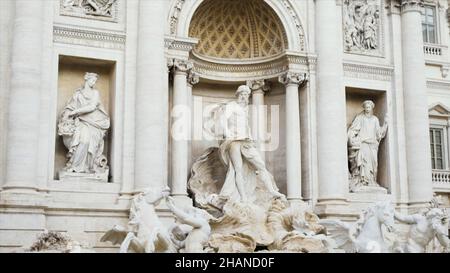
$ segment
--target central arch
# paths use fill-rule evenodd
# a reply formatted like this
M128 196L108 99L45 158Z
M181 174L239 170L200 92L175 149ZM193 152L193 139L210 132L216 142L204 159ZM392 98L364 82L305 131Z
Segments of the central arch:
M306 53L308 50L308 41L304 26L303 21L296 8L291 2L290 0L257 0L264 2L279 18L287 36L287 43L288 41L287 50L295 52L302 52ZM197 10L206 0L173 0L172 6L169 15L170 26L168 32L171 36L180 37L188 37L189 35L190 24ZM242 3L249 0L241 0Z
M189 33L189 37L199 39L199 42L194 49L195 53L201 56L224 59L254 59L271 57L283 53L288 47L287 36L281 21L274 11L263 1L259 0L229 0L225 1L217 0L205 0L195 12L190 24Z

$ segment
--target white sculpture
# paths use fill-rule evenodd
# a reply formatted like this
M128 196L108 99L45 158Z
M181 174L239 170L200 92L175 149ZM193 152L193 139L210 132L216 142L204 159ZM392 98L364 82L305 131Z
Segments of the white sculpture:
M272 206L269 210L267 220L269 226L274 237L274 241L272 245L269 246L269 250L275 251L317 253L333 252L334 243L329 237L327 239L325 227L319 224L319 217L307 209L300 209L290 206L287 202L277 199L273 201Z
M344 250L348 253L356 252L359 253L384 253L391 252L391 249L384 237L382 226L385 226L388 232L392 232L394 229L394 215L395 211L390 202L379 202L370 207L366 210L364 210L358 221L354 224L345 223L339 220L320 220L319 223L326 227L328 233L335 241L337 247Z
M107 182L109 170L106 157L103 155L105 134L110 127L110 119L101 102L100 95L98 91L94 88L99 76L94 73L86 73L84 78L85 82L83 87L75 91L75 92L62 112L58 127L58 133L63 139L64 144L68 150L68 161L65 168L60 174L60 178L74 174L84 174L93 176Z
M185 211L180 209L176 207L171 197L166 197L167 204L170 209L181 224L190 226L193 228L186 234L185 238L178 237L178 241L183 244L178 244L180 250L187 253L202 253L207 246L211 230L209 223L213 218L210 214L203 210L198 208L192 207ZM179 230L182 231L184 227L180 227ZM183 233L187 232L185 228Z
M220 158L213 158L218 163L212 163L210 155L216 151L208 150L202 157L208 160L201 163L215 164L219 167L227 169L226 176L219 192L216 192L206 197L211 206L221 207L227 201L249 203L265 204L273 198L286 198L283 194L279 193L273 177L268 171L262 158L251 135L251 130L249 124L248 109L249 97L251 94L251 89L245 85L239 87L236 93L237 100L219 106L213 111L214 115L214 122L209 124L214 128L205 128L221 140L219 150L214 156ZM190 183L191 189L196 193L195 183L196 175L202 175L202 172L196 172L196 168L205 168L204 165L197 164L194 169L192 183ZM218 161L223 162L223 167Z
M350 186L350 190L353 192L358 191L366 187L376 188L380 187L377 182L378 164L378 149L381 141L386 135L388 124L388 120L386 116L384 126L380 126L379 120L373 113L375 105L372 101L368 100L363 103L364 111L358 115L356 117L348 130L348 145L351 177Z
M112 17L112 9L113 5L118 1L116 0L62 0L61 4L63 9L69 11L73 11L86 14L87 15Z
M449 222L447 214L445 210L437 208L432 208L422 212L411 215L403 215L399 213L395 212L395 218L402 223L410 225L406 243L400 245L396 247L396 251L406 253L425 253L428 245L436 238L443 248L445 253L450 251L450 240L448 237Z
M162 191L158 191L150 189L146 189L143 193L140 193L133 199L130 211L130 218L127 228L117 225L115 226L102 237L100 241L104 242L108 241L114 244L121 244L120 249L120 253L125 253L129 252L130 248L135 252L140 253L147 253L162 252L169 253L176 252L176 248L167 229L160 220L154 208L159 204L162 199L166 198L171 191L167 188Z
M380 8L378 0L345 0L343 9L344 11L344 34L345 50L349 52L370 52L379 48L380 16Z
M81 243L77 241L72 240L68 234L64 234L59 232L49 231L45 230L42 234L39 235L37 239L30 248L24 250L24 252L50 253L96 253L86 242Z
M220 146L207 149L205 153L194 163L188 186L194 197L195 205L207 211L217 219L210 220L211 234L208 245L215 252L257 252L257 246L263 251L306 252L327 252L329 248L326 236L320 233L320 225L313 222L319 220L314 214L306 212L303 208L291 208L284 195L279 192L272 175L268 172L251 136L248 115L248 103L251 92L249 86L240 86L236 91L237 100L215 107L212 117L205 127L211 134L218 137L220 141Z

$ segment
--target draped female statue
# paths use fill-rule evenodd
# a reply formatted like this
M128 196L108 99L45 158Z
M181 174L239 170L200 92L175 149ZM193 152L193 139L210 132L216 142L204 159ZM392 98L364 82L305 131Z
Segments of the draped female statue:
M104 146L104 138L107 131L110 127L110 119L101 102L99 92L94 88L99 76L94 73L86 73L84 78L85 82L83 87L76 90L70 99L62 112L58 127L58 133L63 139L64 144L68 150L67 157L68 161L62 173L95 174L106 174L106 180L108 171L107 162L106 158L103 154Z

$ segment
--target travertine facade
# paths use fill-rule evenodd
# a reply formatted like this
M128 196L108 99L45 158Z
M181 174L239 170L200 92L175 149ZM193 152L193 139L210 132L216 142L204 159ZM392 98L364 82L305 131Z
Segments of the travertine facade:
M306 206L322 219L335 218L345 221L355 221L362 210L379 201L391 201L398 213L414 215L397 217L415 227L412 220L420 208L426 207L436 193L445 207L450 207L450 56L449 1L443 0L70 0L29 1L25 0L2 0L0 7L0 251L7 252L31 246L37 235L46 230L66 233L74 240L98 252L119 251L118 247L99 239L115 225L126 226L130 221L130 206L145 192L169 188L171 197L162 198L152 208L163 225L170 226L177 219L189 219L179 210L191 206L193 197L188 180L200 172L207 149L220 146L217 139L204 137L206 110L233 101L238 86L247 85L251 91L250 102L258 110L249 114L255 145L250 151L260 153L257 159L266 165L254 174L266 169L289 204L273 202L272 207L264 212L273 217L267 228L279 224L275 218L281 215L287 219ZM75 90L83 87L85 72L99 76L96 85L98 100L92 98L89 92L79 94L81 113L100 113L109 124L87 120L86 125L72 126L73 131L88 128L98 133L98 137L85 143L94 143L87 153L98 151L96 158L103 158L108 172L100 179L91 179L87 170L79 169L76 179L61 179L59 173L66 165L66 153L77 152L77 138L67 146L57 131L61 114ZM370 184L378 184L383 191L351 191L351 151L357 151L362 145L349 145L349 128L366 100L374 103L373 115L379 119L383 135L373 140L358 139L363 143L377 146L371 150ZM276 249L295 249L301 237L289 230L285 231L293 240L284 241L277 237ZM217 237L219 227L212 225L214 237L209 244L227 249L228 236ZM192 230L201 230L188 238L209 234L201 225L191 225ZM227 173L211 173L210 179L217 181ZM185 248L197 251L200 244L191 242ZM204 165L216 171L219 162Z

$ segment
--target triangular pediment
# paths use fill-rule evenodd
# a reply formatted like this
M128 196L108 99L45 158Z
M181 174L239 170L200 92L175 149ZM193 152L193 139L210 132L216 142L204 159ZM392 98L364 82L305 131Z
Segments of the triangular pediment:
M450 108L441 103L435 103L429 107L429 115L432 116L450 117Z

